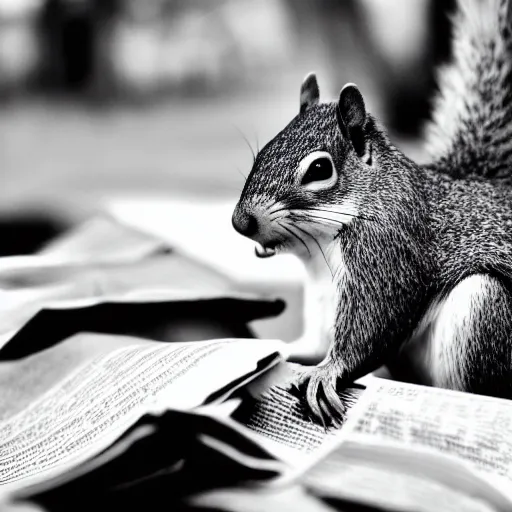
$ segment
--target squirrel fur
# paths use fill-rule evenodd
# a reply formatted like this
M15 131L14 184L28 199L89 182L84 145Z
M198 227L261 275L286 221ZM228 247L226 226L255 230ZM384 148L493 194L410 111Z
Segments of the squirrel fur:
M376 120L366 110L363 97L356 86L348 83L341 91L338 102L320 103L316 77L311 73L302 83L299 114L259 152L232 217L235 229L259 243L258 256L267 256L289 250L303 260L316 290L317 317L321 332L316 338L305 336L297 346L299 355L309 347L322 362L308 371L300 384L313 415L324 421L339 420L345 410L338 394L352 381L386 364L397 375L420 383L499 397L512 398L512 18L510 0L459 0L454 22L453 62L439 72L439 93L426 138L432 161L424 166L415 163L394 146Z

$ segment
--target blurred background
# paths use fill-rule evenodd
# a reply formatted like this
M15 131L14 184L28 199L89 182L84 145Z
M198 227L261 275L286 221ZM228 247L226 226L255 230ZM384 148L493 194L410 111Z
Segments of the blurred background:
M333 99L345 81L356 82L365 94L370 110L384 121L398 145L421 160L421 148L417 142L434 87L433 66L449 57L450 28L447 15L454 6L449 0L0 0L0 254L28 254L65 225L79 221L112 197L124 194L189 198L203 203L221 198L237 198L253 160L246 139L255 150L267 141L298 112L299 86L305 74L313 69L318 72L323 100Z

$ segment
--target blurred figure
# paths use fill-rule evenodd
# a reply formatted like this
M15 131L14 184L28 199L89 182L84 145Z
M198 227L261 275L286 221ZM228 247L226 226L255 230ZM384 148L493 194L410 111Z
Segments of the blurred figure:
M39 43L37 31L37 19L44 0L0 0L0 93L9 97L13 94L26 89L35 76L40 65L42 56L39 50Z
M187 94L194 90L215 94L241 83L255 70L259 72L289 56L286 13L280 0L219 0L215 2L200 0L80 0L47 0L42 18L42 35L46 51L43 61L43 82L52 90L94 93L98 96L148 97L166 91Z
M101 55L104 49L99 42L103 40L103 32L108 29L110 21L117 9L117 0L46 0L41 19L41 35L45 52L41 74L42 83L46 89L52 91L84 93L90 91L99 73L105 70L98 66L101 61Z
M371 109L385 117L395 130L405 135L417 136L422 122L428 115L434 83L433 66L448 55L450 26L447 14L453 6L453 0L264 0L36 0L0 0L0 84L4 90L18 90L39 75L47 90L94 95L98 97L150 97L165 92L186 96L192 92L214 95L258 83L271 74L278 76L290 68L303 68L309 54L312 63L328 60L332 80L338 90L347 81L357 82L371 99ZM41 20L39 32L37 28L38 16Z

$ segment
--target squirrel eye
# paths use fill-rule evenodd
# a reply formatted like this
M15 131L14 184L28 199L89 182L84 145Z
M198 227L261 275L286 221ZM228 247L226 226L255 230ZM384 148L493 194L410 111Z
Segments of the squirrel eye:
M309 183L320 181L325 181L330 179L333 175L333 166L330 158L323 157L315 160L310 164L307 170L302 179L301 184L305 185Z

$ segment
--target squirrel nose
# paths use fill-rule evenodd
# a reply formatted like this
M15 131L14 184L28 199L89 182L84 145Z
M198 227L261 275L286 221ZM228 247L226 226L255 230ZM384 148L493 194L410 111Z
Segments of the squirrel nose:
M236 211L232 217L232 224L235 230L239 233L250 238L258 232L258 222L255 216L246 212L240 211Z

